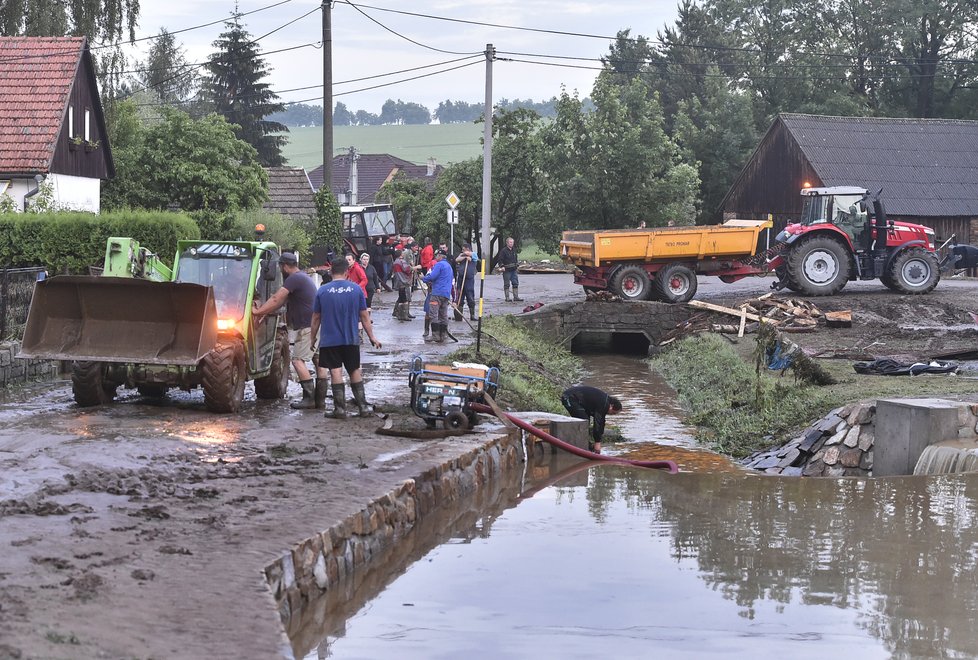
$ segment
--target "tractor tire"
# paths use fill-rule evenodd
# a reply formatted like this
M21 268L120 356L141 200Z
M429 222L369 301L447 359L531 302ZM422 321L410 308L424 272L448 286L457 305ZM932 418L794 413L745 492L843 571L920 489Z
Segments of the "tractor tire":
M137 385L137 390L141 396L152 398L162 398L166 395L167 389L167 385L160 383L145 383Z
M848 249L838 241L826 236L814 236L793 247L787 255L787 270L790 281L798 287L797 291L805 295L816 296L834 295L840 291L848 281L851 267Z
M239 339L226 343L220 343L201 360L202 384L206 409L216 413L230 413L239 411L242 402L247 377L244 345Z
M113 401L118 385L105 379L106 365L100 362L82 361L77 361L72 363L71 379L73 396L77 404L82 407L90 407L107 404Z
M273 361L268 375L254 380L254 385L257 399L281 399L286 396L289 379L291 359L287 331L280 329L276 335Z
M465 413L458 411L447 414L444 420L444 425L446 429L469 429L469 419Z
M696 274L689 268L683 264L675 263L663 267L656 275L653 285L654 294L656 299L668 303L685 303L692 299L696 293L698 284Z
M652 281L645 269L636 265L629 265L618 269L609 281L609 289L624 300L633 301L642 301L649 300L651 296Z
M919 295L928 293L934 289L940 280L940 265L934 254L922 248L916 247L907 249L893 257L887 269L886 278L894 285L889 288L900 293L908 295Z

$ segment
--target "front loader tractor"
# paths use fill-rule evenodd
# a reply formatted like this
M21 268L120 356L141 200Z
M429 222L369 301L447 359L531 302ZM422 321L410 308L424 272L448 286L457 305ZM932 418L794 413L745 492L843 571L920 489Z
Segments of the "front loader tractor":
M109 238L102 276L60 276L37 282L28 317L20 356L72 361L72 387L75 400L81 407L111 403L119 387L135 388L145 397L164 397L168 389L203 389L206 409L221 413L236 412L242 404L246 380L253 380L258 399L284 398L288 382L290 358L287 334L277 314L258 319L252 315L253 303L268 300L282 284L277 245L265 241L245 242L180 241L172 270L131 238Z
M811 296L832 295L840 291L849 280L866 280L879 279L887 288L905 294L925 294L934 289L940 280L941 266L936 254L935 231L922 225L888 220L883 204L878 194L871 200L867 190L859 187L838 186L822 188L806 188L801 191L804 201L801 221L787 226L777 237L779 256L772 263L779 278L774 288L786 288Z

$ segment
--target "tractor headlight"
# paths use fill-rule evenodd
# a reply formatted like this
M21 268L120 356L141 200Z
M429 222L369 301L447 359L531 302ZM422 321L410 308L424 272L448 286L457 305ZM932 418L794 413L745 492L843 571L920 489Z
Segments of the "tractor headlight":
M231 330L235 328L235 321L232 319L218 319L217 324L217 329L220 331L226 331Z

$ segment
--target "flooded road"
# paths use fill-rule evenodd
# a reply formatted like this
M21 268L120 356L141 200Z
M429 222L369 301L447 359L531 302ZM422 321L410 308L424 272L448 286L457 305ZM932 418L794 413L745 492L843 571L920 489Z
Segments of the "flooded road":
M446 658L723 657L796 658L975 657L978 653L978 588L976 570L978 478L970 476L865 480L789 479L730 474L682 473L677 475L610 465L595 465L548 486L549 476L530 469L530 480L477 519L451 531L447 542L419 557L400 577L315 647L296 650L310 658Z

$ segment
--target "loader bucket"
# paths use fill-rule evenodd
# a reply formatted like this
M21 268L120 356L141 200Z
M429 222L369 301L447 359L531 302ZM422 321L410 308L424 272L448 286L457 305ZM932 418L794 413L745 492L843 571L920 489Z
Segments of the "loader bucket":
M120 277L61 276L37 282L29 312L20 356L32 358L167 365L194 365L215 346L217 338L217 317L213 292L210 287L188 283L158 282Z

